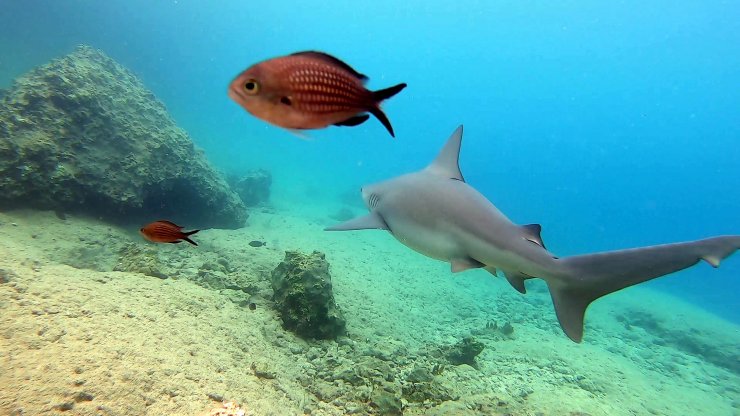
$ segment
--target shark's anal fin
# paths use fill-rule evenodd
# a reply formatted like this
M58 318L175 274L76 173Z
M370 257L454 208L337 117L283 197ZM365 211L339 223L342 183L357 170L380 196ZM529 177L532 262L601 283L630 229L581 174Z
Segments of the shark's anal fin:
M348 221L325 228L324 231L344 231L355 230L374 229L389 230L387 225L380 215L379 215L374 211L364 216L358 217Z
M468 258L453 259L451 262L451 272L456 273L471 269L478 268L482 268L486 266L474 259L468 257Z
M542 228L540 224L527 224L529 225L524 225L520 227L523 231L525 235L527 240L540 246L543 248L546 248L543 241L541 237L541 230Z
M504 274L507 280L514 289L523 294L526 294L526 288L524 283L525 279L531 278L531 276L518 272L504 270Z

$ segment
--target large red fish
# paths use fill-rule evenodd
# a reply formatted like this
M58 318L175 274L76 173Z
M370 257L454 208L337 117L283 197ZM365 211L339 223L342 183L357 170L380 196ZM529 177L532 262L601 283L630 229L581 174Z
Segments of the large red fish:
M151 223L141 228L140 232L147 240L158 243L179 243L182 241L186 241L191 244L197 246L195 242L188 237L192 235L200 231L201 230L196 230L185 232L181 231L183 227L166 220L160 220Z
M389 120L380 108L380 103L398 93L406 87L405 83L377 91L371 91L363 87L368 78L338 59L322 52L306 51L271 59L255 64L237 76L229 86L228 93L232 99L253 115L274 125L290 129L320 129L331 125L346 126L356 126L366 121L369 117L368 113L374 115L385 127L394 138L395 136Z

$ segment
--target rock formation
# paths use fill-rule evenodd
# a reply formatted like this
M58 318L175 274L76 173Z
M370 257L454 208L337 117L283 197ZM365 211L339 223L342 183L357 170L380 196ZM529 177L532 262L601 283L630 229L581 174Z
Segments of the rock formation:
M17 79L12 87L0 99L0 209L25 207L84 213L115 221L142 221L165 218L199 228L217 227L232 228L243 226L247 217L246 208L221 177L208 163L202 152L195 148L188 134L176 126L163 105L132 73L96 49L81 45L73 53L42 66Z
M315 251L311 254L305 254L294 251L286 251L284 260L273 270L271 277L272 287L274 292L273 299L283 321L283 327L294 332L300 336L319 339L332 339L345 333L345 321L335 303L332 290L331 277L329 273L329 265L323 253Z

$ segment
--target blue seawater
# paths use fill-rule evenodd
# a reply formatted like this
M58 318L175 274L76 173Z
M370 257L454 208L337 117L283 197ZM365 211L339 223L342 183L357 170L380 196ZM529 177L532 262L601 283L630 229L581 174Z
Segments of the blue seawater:
M461 122L467 129L460 163L468 181L518 223L542 223L547 246L559 256L740 233L740 4L730 1L581 2L497 1L437 1L307 2L276 0L263 2L227 1L208 3L197 1L1 1L0 8L0 87L8 87L13 78L83 43L99 48L136 73L158 96L219 169L237 174L255 166L270 169L275 177L275 191L293 204L326 205L363 184L422 167L430 160L451 131ZM371 90L406 81L410 87L383 105L398 135L394 141L374 119L356 128L333 128L309 133L311 140L301 140L248 115L226 97L226 86L237 73L257 61L308 48L330 52L369 76ZM679 295L732 321L740 322L740 256L734 256L716 271L702 265L645 285Z

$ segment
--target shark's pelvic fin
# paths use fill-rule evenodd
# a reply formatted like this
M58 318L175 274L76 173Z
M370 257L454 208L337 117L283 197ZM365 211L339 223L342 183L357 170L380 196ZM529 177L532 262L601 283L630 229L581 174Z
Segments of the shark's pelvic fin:
M436 158L425 170L439 176L464 181L464 179L459 167L459 155L463 131L463 127L461 124L452 134Z
M527 275L520 272L503 270L504 274L507 280L514 289L523 294L526 294L526 289L524 281L533 277Z
M353 230L374 229L389 230L387 225L380 215L379 215L374 211L366 215L355 218L348 221L325 228L324 231L344 231Z
M564 331L574 342L581 342L583 334L584 313L589 304L600 297L627 287L693 266L702 259L714 266L740 248L740 236L721 236L697 241L653 246L569 257L559 260L563 267L562 272L565 276L555 279L547 279L557 316Z
M469 258L453 259L451 262L451 272L456 273L471 269L478 268L482 268L486 266L474 259L467 257Z

